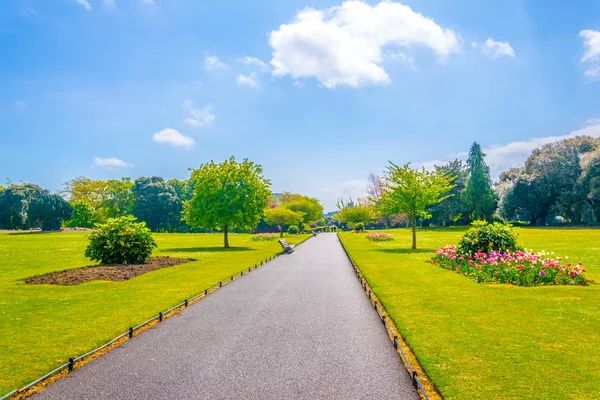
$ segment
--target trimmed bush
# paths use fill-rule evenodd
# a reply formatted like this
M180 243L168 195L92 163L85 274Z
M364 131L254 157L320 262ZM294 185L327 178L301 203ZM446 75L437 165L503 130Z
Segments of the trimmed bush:
M365 226L363 222L359 222L355 224L354 225L355 232L360 232L364 231L364 228Z
M290 225L288 228L287 232L290 234L298 234L299 232L299 227L294 225Z
M145 223L139 222L133 216L124 216L117 218L109 218L105 224L96 224L96 228L90 235L89 240L89 244L85 252L85 256L104 265L123 264L142 264L146 262L157 245Z
M517 241L518 235L511 229L510 225L495 222L490 224L484 221L476 221L471 224L471 228L467 231L460 241L457 251L459 254L470 255L475 255L477 252L490 253L494 251L502 253L519 251Z

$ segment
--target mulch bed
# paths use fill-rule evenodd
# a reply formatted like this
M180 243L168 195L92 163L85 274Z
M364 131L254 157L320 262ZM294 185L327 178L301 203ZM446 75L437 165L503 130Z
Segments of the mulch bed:
M166 257L156 257L150 258L146 264L89 266L87 267L56 272L26 279L26 284L52 284L70 286L78 285L82 283L94 280L107 280L121 282L152 271L189 262L193 260Z

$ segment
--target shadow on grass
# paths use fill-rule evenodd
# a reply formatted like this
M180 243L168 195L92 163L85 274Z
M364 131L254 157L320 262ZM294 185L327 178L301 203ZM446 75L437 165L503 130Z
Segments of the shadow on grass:
M181 253L190 252L188 253L197 252L237 252L252 251L256 251L256 249L247 247L232 247L228 248L220 247L187 247L185 248L174 248L160 249L159 251L163 253L167 252L171 252L175 253L177 252Z
M12 232L7 234L11 236L30 235L39 235L44 234L61 233L61 231L26 231L22 232Z
M384 248L380 249L376 249L375 251L386 253L395 254L417 254L430 253L434 253L438 250L430 249L419 249L399 248Z

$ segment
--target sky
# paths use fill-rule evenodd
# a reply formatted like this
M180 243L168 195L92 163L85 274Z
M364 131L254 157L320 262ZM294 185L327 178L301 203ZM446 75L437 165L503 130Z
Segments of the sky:
M189 170L211 160L222 161L232 155L260 163L275 192L292 191L318 197L329 211L339 196L363 196L368 173L382 174L389 161L428 167L456 158L464 158L474 140L483 146L493 177L510 167L520 166L535 147L581 133L600 137L600 1L444 0L367 1L275 0L7 0L0 2L0 179L36 183L55 192L65 181L80 176L102 179L158 175L168 178L188 178Z

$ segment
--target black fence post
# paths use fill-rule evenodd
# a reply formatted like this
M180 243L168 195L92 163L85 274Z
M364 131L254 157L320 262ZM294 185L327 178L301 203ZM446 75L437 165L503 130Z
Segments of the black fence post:
M163 316L162 312L159 312L159 322L162 322L163 318Z
M72 372L74 368L74 358L70 357L72 358L69 358L68 367L68 372Z
M130 327L128 333L129 338L132 338L133 336L133 329L134 328Z
M188 302L187 298L184 302L184 306L187 307L188 307Z
M393 338L394 344L394 348L397 349L398 349L399 345L398 339L397 336L394 335Z
M418 375L417 371L413 370L412 375L412 381L414 386L417 387L418 385Z
M222 282L223 284L222 280L219 284L219 287L222 287Z

